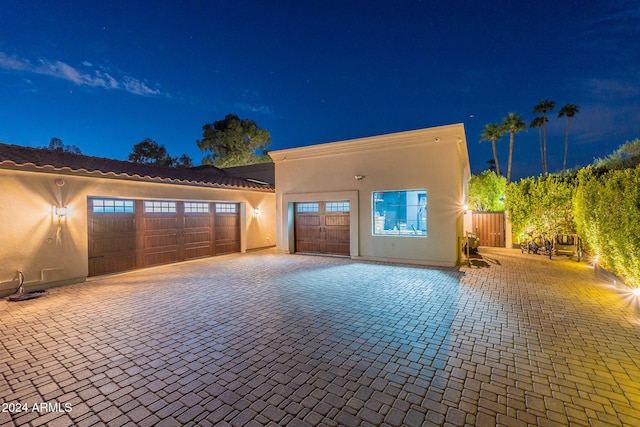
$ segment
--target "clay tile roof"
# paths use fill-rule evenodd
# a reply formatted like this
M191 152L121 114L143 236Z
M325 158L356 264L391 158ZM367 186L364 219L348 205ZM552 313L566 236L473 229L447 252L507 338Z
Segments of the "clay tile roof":
M245 179L241 177L226 175L224 171L215 167L191 169L187 168L172 168L162 167L146 164L138 164L126 161L103 158L41 148L36 148L0 143L0 168L49 171L64 174L77 175L100 176L109 178L159 182L165 182L188 185L270 192L276 192L272 185L262 185Z

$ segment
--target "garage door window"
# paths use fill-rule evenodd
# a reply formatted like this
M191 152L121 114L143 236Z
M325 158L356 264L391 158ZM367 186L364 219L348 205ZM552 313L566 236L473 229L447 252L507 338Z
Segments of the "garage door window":
M325 206L326 210L326 212L349 212L350 210L350 202L346 201L342 202L327 202Z
M427 194L426 190L409 190L402 191L373 192L372 196L373 212L373 235L390 236L388 235L405 236L427 236Z
M224 203L216 203L215 208L215 212L218 213L237 213L237 206L236 204Z
M177 203L172 201L144 201L144 209L145 213L177 213Z
M92 199L92 213L134 213L134 201L132 200L103 199Z
M297 212L301 213L308 212L319 212L319 203L297 203Z
M209 213L209 203L203 202L185 202L184 205L184 212L187 213Z

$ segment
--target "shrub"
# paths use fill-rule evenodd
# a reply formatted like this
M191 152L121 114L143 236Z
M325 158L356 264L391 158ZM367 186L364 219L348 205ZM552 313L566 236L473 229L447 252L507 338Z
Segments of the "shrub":
M486 170L479 175L472 176L469 185L469 195L468 200L470 209L475 211L494 212L503 212L505 208L504 201L506 186L506 179L503 177L498 177L494 171Z
M575 175L549 175L536 178L531 177L523 179L518 182L511 183L507 186L505 206L509 213L509 218L512 224L514 234L519 235L530 232L552 234L559 232L567 233L575 232L575 223L573 219L572 200L576 182Z
M600 265L612 272L625 278L628 284L640 285L640 217L640 164L634 168L607 170L590 167L582 169L579 173L579 184L573 204L578 233L582 236L589 253L598 256Z

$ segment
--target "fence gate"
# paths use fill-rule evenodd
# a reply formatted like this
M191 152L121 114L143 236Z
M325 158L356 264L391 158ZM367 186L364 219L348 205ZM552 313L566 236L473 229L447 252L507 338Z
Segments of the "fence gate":
M501 247L505 247L505 217L503 212L476 212L474 211L472 215L472 222L473 230L479 240L481 246Z

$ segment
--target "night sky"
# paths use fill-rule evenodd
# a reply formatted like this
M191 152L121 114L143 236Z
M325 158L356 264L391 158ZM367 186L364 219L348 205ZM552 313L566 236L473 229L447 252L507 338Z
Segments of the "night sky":
M500 121L511 111L521 114L528 125L535 116L532 107L545 98L558 102L548 126L549 170L561 170L566 120L557 118L558 110L566 103L579 104L582 110L571 122L568 167L583 166L610 153L625 142L640 137L640 4L635 1L378 1L256 1L57 1L1 0L0 11L0 142L30 146L46 146L54 136L90 155L125 159L135 144L148 137L166 146L171 156L189 155L197 165L204 156L196 146L204 125L233 113L253 120L271 132L273 150L464 122L473 174L485 170L492 155L490 143L478 143L484 124ZM538 131L530 129L515 136L513 176L517 178L541 173ZM508 141L507 135L498 143L501 168L506 172Z

